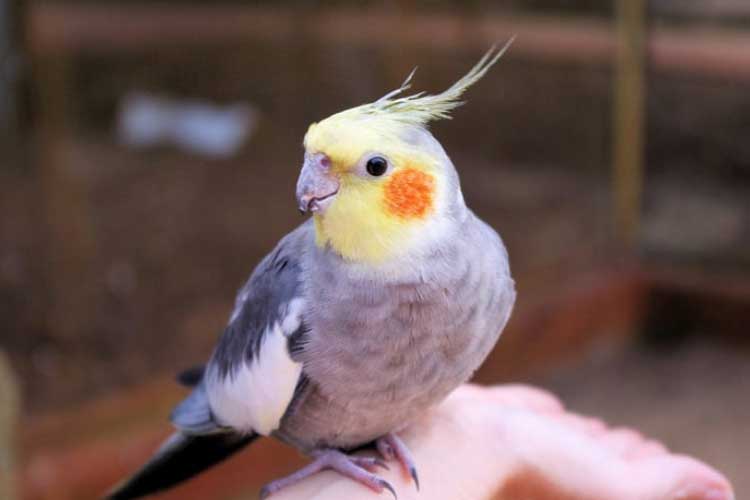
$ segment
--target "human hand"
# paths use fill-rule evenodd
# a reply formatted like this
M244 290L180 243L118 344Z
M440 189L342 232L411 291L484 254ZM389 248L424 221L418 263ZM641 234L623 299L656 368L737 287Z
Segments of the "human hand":
M669 453L661 444L644 438L634 430L609 428L599 420L568 413L554 396L538 389L516 385L487 387L463 385L423 418L399 434L413 453L420 475L421 491L417 492L414 485L395 463L380 475L394 486L401 500L484 500L729 500L733 498L731 487L722 475L695 459ZM371 500L375 494L358 484L333 472L325 471L274 495L274 500L314 499Z

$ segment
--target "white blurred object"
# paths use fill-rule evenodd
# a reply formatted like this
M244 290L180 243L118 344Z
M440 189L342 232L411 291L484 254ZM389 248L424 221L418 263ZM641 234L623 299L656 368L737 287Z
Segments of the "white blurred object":
M134 148L146 148L161 144L171 144L187 152L214 157L229 157L235 155L254 130L257 123L257 113L251 105L242 103L221 106L199 101L181 101L159 97L143 93L132 93L123 98L118 118L118 136L121 143Z

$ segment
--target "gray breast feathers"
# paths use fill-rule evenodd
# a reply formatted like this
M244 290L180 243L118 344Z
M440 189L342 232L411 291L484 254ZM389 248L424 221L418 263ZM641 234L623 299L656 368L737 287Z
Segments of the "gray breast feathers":
M403 427L471 376L493 347L511 311L515 295L504 246L495 232L472 216L464 223L460 236L444 242L417 260L403 263L391 272L363 273L352 264L336 260L337 256L323 249L310 253L313 258L305 279L309 300L306 319L311 328L305 347L298 357L303 362L308 385L286 416L278 433L284 440L306 450L321 446L353 447Z

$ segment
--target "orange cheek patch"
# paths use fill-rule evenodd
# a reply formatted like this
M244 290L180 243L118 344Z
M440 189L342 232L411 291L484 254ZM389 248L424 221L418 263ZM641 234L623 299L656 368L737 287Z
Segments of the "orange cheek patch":
M432 176L416 169L408 168L394 173L387 182L385 186L385 200L388 210L395 215L404 218L422 218L432 209L435 186L435 181Z

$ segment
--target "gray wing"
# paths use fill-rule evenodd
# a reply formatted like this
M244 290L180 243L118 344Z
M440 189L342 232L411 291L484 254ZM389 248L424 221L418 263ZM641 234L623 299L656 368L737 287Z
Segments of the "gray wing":
M309 221L282 239L275 249L260 262L238 294L234 310L207 366L203 378L188 397L176 407L171 416L172 423L183 432L191 434L205 434L230 429L241 432L267 434L275 429L292 399L301 375L301 364L292 359L292 353L304 345L306 329L302 316L304 305L301 283L302 259L312 237L312 229Z

